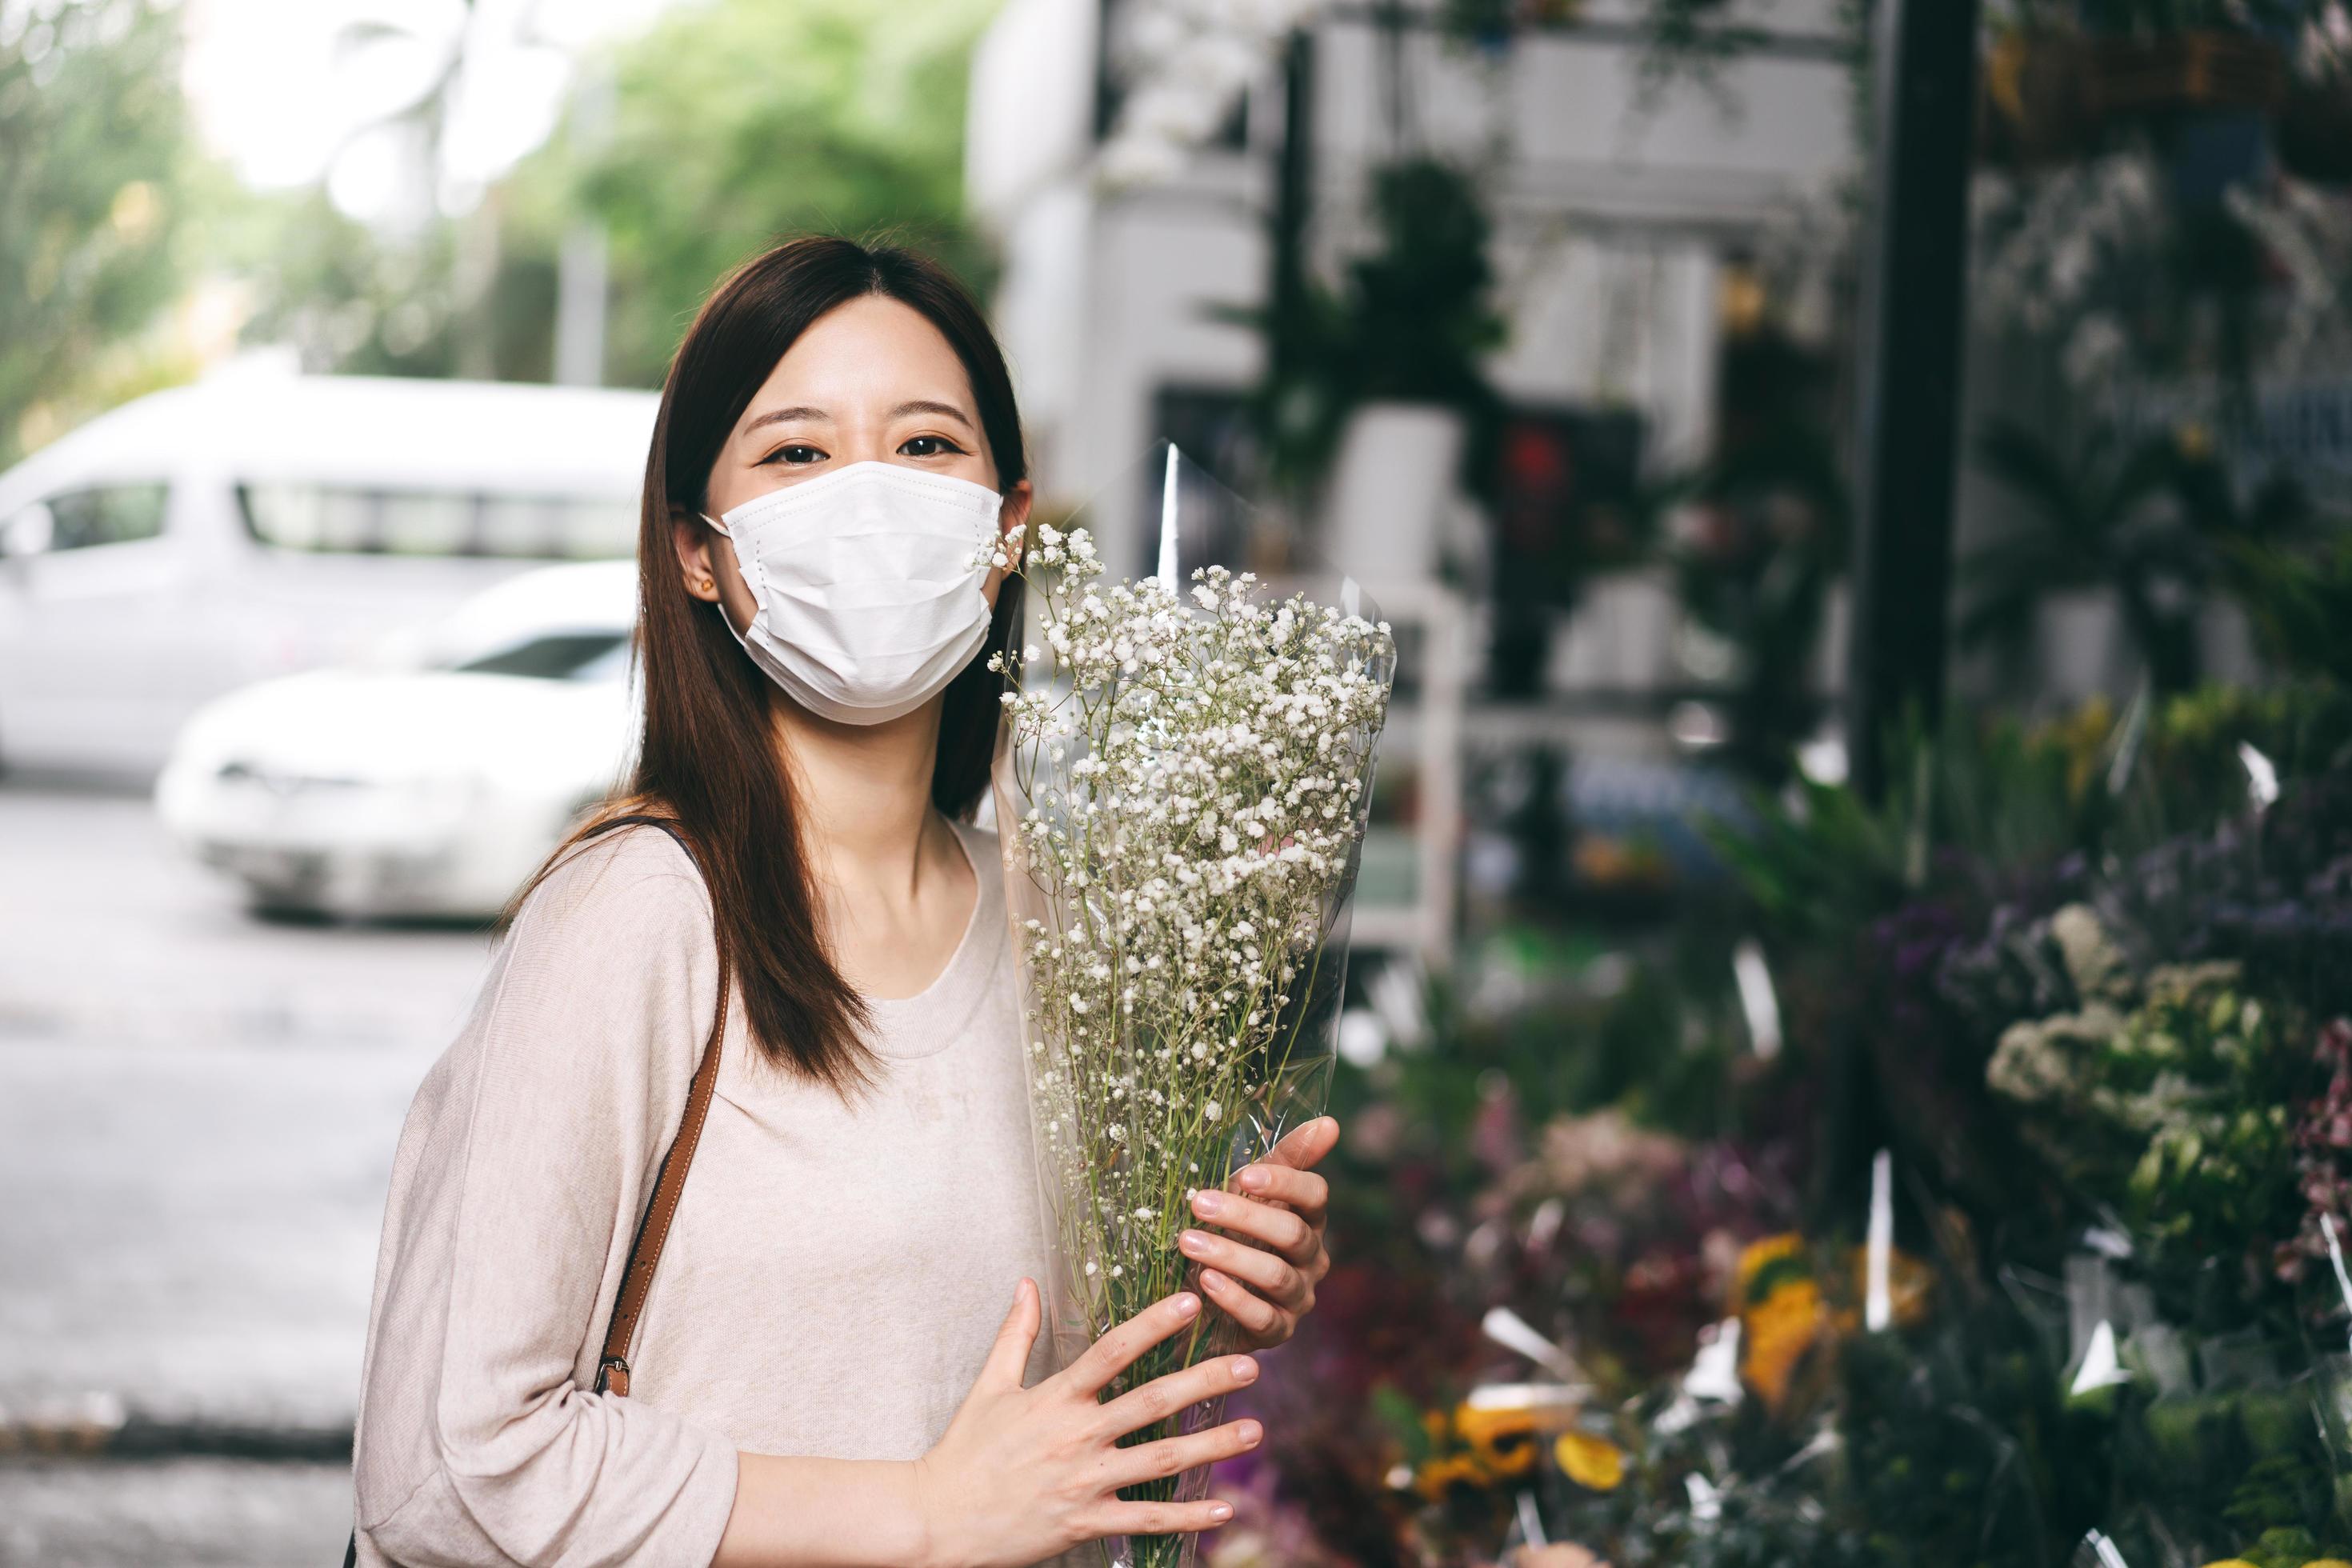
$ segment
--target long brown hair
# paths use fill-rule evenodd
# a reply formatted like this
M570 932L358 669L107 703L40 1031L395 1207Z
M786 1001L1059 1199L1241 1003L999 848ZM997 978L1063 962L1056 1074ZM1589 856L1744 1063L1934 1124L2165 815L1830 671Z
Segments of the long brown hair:
M736 269L708 298L673 356L647 458L639 539L640 605L636 650L644 689L644 723L636 767L626 789L567 838L524 891L583 840L627 815L667 816L690 845L710 893L723 994L730 972L740 990L751 1039L765 1058L844 1091L869 1080L873 1060L857 1030L866 1018L863 1001L843 978L825 937L807 847L801 840L791 778L770 730L771 685L704 603L689 595L671 534L675 515L704 511L708 476L730 431L782 356L813 322L837 306L865 295L889 297L922 313L946 338L966 370L1002 490L1027 478L1027 460L1013 385L1000 348L972 297L935 262L903 248L813 236L787 241ZM999 593L986 645L945 690L930 795L946 816L968 820L986 788L1004 679L987 666L1018 625L1022 584L1009 577Z

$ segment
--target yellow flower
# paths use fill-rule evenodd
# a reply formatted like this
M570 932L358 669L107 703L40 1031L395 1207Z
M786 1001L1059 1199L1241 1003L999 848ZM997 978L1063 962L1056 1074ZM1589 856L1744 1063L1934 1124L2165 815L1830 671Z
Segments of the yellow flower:
M1788 1279L1775 1286L1766 1299L1742 1313L1742 1376L1776 1414L1787 1395L1796 1366L1819 1336L1822 1324L1822 1305L1818 1286L1809 1279Z
M1742 1250L1736 1268L1733 1294L1734 1304L1745 1303L1757 1279L1772 1263L1801 1256L1803 1246L1802 1238L1795 1233L1785 1233L1751 1243Z
M1623 1479L1624 1451L1604 1438L1572 1431L1561 1434L1555 1441L1554 1455L1563 1473L1580 1486L1598 1491L1614 1490Z
M1432 1453L1412 1475L1411 1485L1431 1502L1441 1501L1451 1488L1459 1485L1483 1490L1533 1471L1538 1460L1538 1413L1530 1407L1499 1409L1476 1407L1465 1403L1450 1413L1429 1411L1422 1418Z
M2304 1564L2302 1568L2352 1568L2352 1563L2347 1563L2345 1560L2333 1558L2313 1560Z
M1533 1468L1537 1459L1536 1416L1532 1409L1481 1409L1464 1404L1454 1414L1454 1431L1469 1447L1473 1458L1495 1478L1517 1477Z
M2231 1558L2205 1564L2203 1568L2258 1568L2255 1564L2240 1558Z
M1413 1487L1425 1500L1433 1503L1443 1501L1451 1487L1457 1483L1475 1488L1484 1485L1475 1459L1466 1454L1426 1460L1414 1476Z

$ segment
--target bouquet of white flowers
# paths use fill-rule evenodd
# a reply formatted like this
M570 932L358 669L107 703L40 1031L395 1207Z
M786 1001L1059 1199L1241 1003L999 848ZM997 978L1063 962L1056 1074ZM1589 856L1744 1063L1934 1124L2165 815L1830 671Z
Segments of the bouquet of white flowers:
M1089 531L1038 526L1023 562L1033 640L1003 659L1009 680L994 784L1015 946L1022 968L1035 1143L1056 1278L1046 1282L1047 1325L1061 1361L1182 1283L1189 1265L1176 1247L1194 1194L1268 1151L1290 1126L1321 1113L1346 959L1345 917L1395 658L1388 626L1368 618L1351 583L1326 605L1212 564L1175 580L1173 534L1178 461L1171 449L1160 574L1107 586ZM1192 1331L1139 1361L1106 1397L1193 1363L1218 1349L1220 1319L1205 1310ZM1154 1568L1190 1561L1194 1537L1108 1542L1107 1561ZM1190 1500L1206 1489L1204 1470L1129 1489L1129 1497ZM1129 1439L1141 1443L1214 1423L1216 1409L1197 1407Z

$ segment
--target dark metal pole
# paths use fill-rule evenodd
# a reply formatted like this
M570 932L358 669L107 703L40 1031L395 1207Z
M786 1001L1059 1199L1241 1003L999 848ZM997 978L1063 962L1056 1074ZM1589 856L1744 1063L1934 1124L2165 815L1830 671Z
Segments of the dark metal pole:
M1976 89L1979 0L1877 0L1871 228L1863 277L1853 616L1846 698L1846 733L1853 779L1866 797L1878 798L1886 783L1883 747L1893 725L1910 714L1933 726L1940 716L1945 680L1966 298L1967 197Z
M1098 143L1110 134L1115 122L1119 101L1118 85L1113 69L1112 47L1114 0L1098 0L1095 57L1094 137Z
M1283 142L1277 153L1272 206L1268 221L1269 253L1267 353L1270 384L1285 385L1296 364L1296 338L1304 308L1307 277L1306 237L1312 210L1314 61L1312 35L1303 27L1289 36L1283 57Z

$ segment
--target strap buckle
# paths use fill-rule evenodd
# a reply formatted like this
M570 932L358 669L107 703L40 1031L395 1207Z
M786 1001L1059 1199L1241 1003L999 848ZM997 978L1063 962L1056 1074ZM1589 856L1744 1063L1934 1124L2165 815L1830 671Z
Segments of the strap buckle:
M593 1390L599 1393L612 1392L625 1398L628 1394L631 1370L629 1361L625 1356L607 1356L600 1363Z

